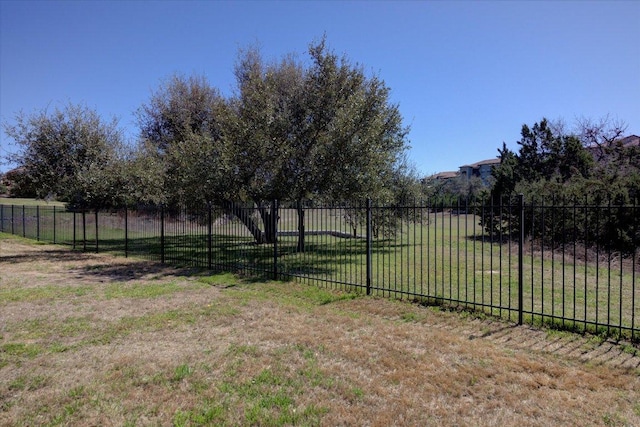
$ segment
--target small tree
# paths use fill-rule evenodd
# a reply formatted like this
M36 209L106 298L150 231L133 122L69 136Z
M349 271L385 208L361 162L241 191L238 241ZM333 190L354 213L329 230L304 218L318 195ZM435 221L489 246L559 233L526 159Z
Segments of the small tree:
M599 162L604 160L616 147L616 142L622 138L627 129L626 123L617 119L613 119L608 115L599 119L595 119L583 117L577 120L576 129L576 134L583 146L592 150L596 153L596 160Z
M502 209L500 205L504 200L515 204L514 195L523 194L528 201L540 204L576 202L599 206L601 208L585 211L579 209L572 213L574 220L570 231L563 222L552 221L552 217L542 215L542 210L533 210L525 219L525 231L538 230L545 239L544 244L564 242L575 235L591 245L595 243L630 254L640 242L640 225L633 209L609 208L610 204L632 203L640 194L640 149L634 146L626 147L620 143L620 131L625 127L618 123L609 129L605 122L581 121L577 130L570 134L562 126L552 125L544 119L532 127L523 126L519 152L515 153L504 147L500 150L501 164L492 171L495 182L490 198L485 201L481 223L487 232L495 234L514 235L519 229L519 217L509 209ZM608 212L607 218L598 218L604 212Z

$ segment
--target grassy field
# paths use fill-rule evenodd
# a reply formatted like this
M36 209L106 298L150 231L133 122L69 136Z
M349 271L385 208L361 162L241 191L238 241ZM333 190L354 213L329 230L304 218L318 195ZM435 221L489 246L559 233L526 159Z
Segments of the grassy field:
M380 296L424 299L433 302L452 302L513 320L518 318L518 257L516 243L502 244L493 242L498 236L484 236L475 215L453 215L449 212L431 213L423 215L423 223L404 223L394 236L380 237L372 243L372 292ZM571 245L546 252L526 244L523 265L523 307L525 321L628 338L640 323L640 290L633 269L624 268L614 254L602 253L598 263L585 263L579 249ZM362 238L343 238L325 232L354 233L344 220L345 211L338 209L308 209L305 216L306 250L302 253L296 251L297 237L290 233L297 231L297 215L294 209L281 209L279 227L283 234L279 239L278 270L281 277L322 284L350 292L363 292L366 281L366 241ZM72 245L75 240L76 248L125 253L124 213L101 213L98 219L98 238L96 242L96 218L93 213L75 214L57 208L28 206L14 211L17 220L9 226L6 208L2 216L5 230L12 226L15 234L38 235L41 240L52 241L55 227L56 242ZM130 213L128 217L127 254L158 260L163 256L166 262L180 266L208 266L208 225L192 217L165 217L163 254L161 247L160 215L147 216ZM263 274L273 269L273 248L269 245L256 245L248 230L237 219L218 214L212 224L211 258L213 267L225 271ZM355 233L361 237L365 232L360 226Z
M336 425L407 426L423 425L526 426L571 425L640 426L640 359L635 348L594 337L517 326L464 312L450 312L379 297L367 297L289 282L258 281L229 274L211 275L195 269L178 269L151 262L102 254L83 253L0 234L0 425L25 426L48 425L125 425L332 426Z
M51 206L64 207L64 202L52 201L39 200L28 198L14 198L0 197L0 204L6 205L29 206Z

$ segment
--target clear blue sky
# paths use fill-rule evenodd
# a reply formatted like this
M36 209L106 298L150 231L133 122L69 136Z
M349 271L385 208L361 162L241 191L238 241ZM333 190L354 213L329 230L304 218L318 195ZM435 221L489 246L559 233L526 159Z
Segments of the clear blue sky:
M533 124L543 117L571 122L580 117L599 118L606 115L628 123L628 134L640 134L640 1L473 1L432 2L334 1L234 2L212 1L0 1L0 120L11 123L17 111L31 112L62 106L69 101L94 107L105 119L117 116L129 139L134 140L137 134L133 113L165 79L175 73L205 75L211 84L229 95L234 85L232 69L239 49L258 43L266 57L275 59L292 52L305 59L308 44L326 34L330 47L385 80L411 129L409 157L422 174L457 169L460 165L494 157L503 141L515 149L522 124ZM3 133L0 143L0 156L14 149Z

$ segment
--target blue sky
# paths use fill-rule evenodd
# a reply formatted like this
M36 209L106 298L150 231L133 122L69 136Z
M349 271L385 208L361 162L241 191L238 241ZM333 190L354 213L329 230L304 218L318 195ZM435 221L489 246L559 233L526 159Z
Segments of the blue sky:
M640 134L640 1L474 1L392 1L279 1L226 2L222 1L0 1L0 120L11 124L17 111L31 112L62 106L68 102L83 103L96 110L106 119L117 116L128 139L135 140L137 133L134 114L163 80L175 73L205 75L211 84L229 95L234 87L233 67L239 49L258 44L267 58L275 59L292 52L304 60L308 44L326 35L330 47L385 80L411 131L409 157L422 175L457 169L460 165L494 157L503 141L515 149L522 124L533 124L542 118L563 119L569 124L582 117L597 119L607 114L628 124L628 134ZM0 142L0 157L15 149L3 133Z

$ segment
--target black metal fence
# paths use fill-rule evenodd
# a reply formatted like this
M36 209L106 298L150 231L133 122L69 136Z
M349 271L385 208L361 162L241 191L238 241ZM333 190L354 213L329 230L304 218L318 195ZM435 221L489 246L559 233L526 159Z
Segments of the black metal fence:
M245 205L205 206L194 210L153 208L141 210L117 210L94 212L70 212L61 207L0 205L0 231L89 251L106 251L178 265L264 276L276 279L293 279L343 290L473 309L516 321L640 340L639 309L640 290L635 280L639 266L637 249L640 231L636 205L537 203L526 203L520 199L495 202L416 203L408 206L376 206L371 203L350 206L280 205L275 202L260 208Z

